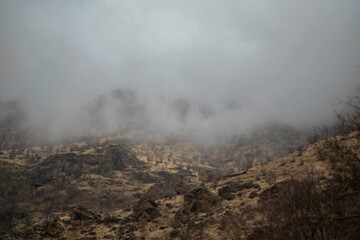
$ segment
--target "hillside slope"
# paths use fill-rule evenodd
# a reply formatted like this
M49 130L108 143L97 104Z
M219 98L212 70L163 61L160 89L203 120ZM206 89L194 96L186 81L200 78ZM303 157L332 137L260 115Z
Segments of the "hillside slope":
M121 151L115 146L108 148L93 150L107 156L101 159L110 159L109 168L115 173L117 169L126 168L130 161L134 161L130 165L142 169L135 165L142 163L143 170L153 168L149 175L144 172L139 171L134 175L130 175L131 169L124 170L124 181L128 180L130 184L144 187L137 190L140 200L130 208L121 208L121 204L117 206L118 210L108 211L104 208L100 210L98 206L94 205L95 199L78 197L75 201L77 205L68 205L69 213L63 209L54 208L47 218L41 218L31 224L27 227L21 224L17 225L4 239L170 239L263 239L264 229L269 229L266 223L273 224L269 218L268 211L275 208L272 204L285 204L289 197L298 198L288 193L301 193L299 201L305 202L309 201L317 208L317 199L312 195L307 199L307 189L321 195L327 191L319 192L314 191L321 186L326 190L337 174L332 168L334 163L322 153L331 151L331 143L341 144L354 152L358 160L359 154L359 134L355 132L349 135L321 141L307 147L301 151L296 151L284 157L245 171L234 172L228 175L217 176L214 180L206 183L199 180L196 172L190 168L184 175L178 176L181 172L176 166L169 163L167 171L156 171L155 166L150 166L149 160L137 160L130 155L121 157L125 160L117 162L111 158L112 151ZM80 178L72 179L80 197L84 191L89 193L84 195L100 196L91 191L103 191L104 199L108 198L106 192L114 194L121 189L121 184L112 177L106 177L106 168L97 169L96 164L91 166L91 155L77 154L79 155L59 154L45 159L43 163L56 160L59 174L66 175L70 168L75 172L77 167L71 165L70 157L80 163L80 156L84 157L83 166L87 173L83 173ZM146 183L162 177L168 182L175 182L174 177L181 179L182 183L191 182L187 189L182 189L183 185L174 186L178 195L158 196L148 189ZM36 191L47 191L48 183L41 185L41 180L37 180ZM324 224L315 222L320 226L315 227L314 234L318 234L319 229L330 231ZM98 171L105 171L103 179L94 180L91 176L99 178ZM277 209L279 214L286 210L287 214L291 215L291 209ZM357 185L346 192L356 194ZM155 191L167 191L162 186L158 185ZM358 205L353 203L354 213L359 210ZM40 175L48 177L46 169L38 169L46 173ZM114 155L129 154L125 150ZM334 216L332 212L323 218ZM96 182L94 186L90 187L91 181ZM160 181L148 185L156 186ZM53 204L60 199L57 195ZM352 236L356 236L359 232L354 231ZM333 236L331 231L327 233L329 237ZM100 204L103 199L96 199ZM346 223L352 226L354 222ZM132 194L125 194L128 198ZM86 208L78 207L80 204ZM355 218L350 221L360 220ZM99 185L103 181L107 183ZM300 229L304 226L298 225ZM273 236L268 239L277 238ZM170 175L169 170L173 169Z

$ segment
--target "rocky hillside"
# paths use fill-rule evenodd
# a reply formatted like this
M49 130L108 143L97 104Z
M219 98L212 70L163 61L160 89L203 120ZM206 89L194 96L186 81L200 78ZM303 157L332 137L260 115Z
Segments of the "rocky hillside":
M304 147L305 138L290 127L272 123L247 135L235 137L230 141L215 145L200 145L187 136L179 137L170 135L159 137L154 135L155 142L140 138L133 133L99 138L88 138L83 141L59 144L45 144L37 146L5 147L0 151L0 230L2 239L358 239L360 235L358 227L360 223L360 187L359 140L358 115L339 116L338 136L326 137L311 145ZM16 139L9 139L12 146L18 143Z
M200 145L186 137L180 138L173 136L162 137L160 141L140 140L132 135L120 135L104 138L90 138L85 141L61 144L43 145L33 147L15 139L8 140L12 145L21 147L4 147L0 152L0 175L1 232L6 233L12 229L16 231L39 222L50 216L67 214L71 212L74 207L85 206L92 211L112 212L130 208L145 194L155 200L174 197L206 184L214 185L216 180L223 175L245 170L270 160L256 161L268 155L272 146L278 146L271 153L284 154L290 146L302 144L304 138L299 137L297 141L286 143L285 135L290 139L290 135L297 132L291 130L288 135L275 134L280 128L274 128L267 131L273 131L275 140L268 137L272 135L268 133L262 137L258 134L243 136L221 145ZM254 151L255 145L258 151Z
M321 233L331 238L337 234L331 227L337 226L343 233L348 231L347 235L338 236L339 239L355 239L360 233L355 227L359 220L358 192L359 184L359 162L353 162L353 168L339 172L333 167L336 163L335 143L346 148L359 160L359 144L360 134L356 133L322 141L268 163L242 171L222 176L206 183L197 181L191 168L188 173L180 171L171 173L152 170L148 177L141 171L132 175L129 165L135 166L141 163L144 170L151 170L150 163L131 157L127 151L114 146L97 151L104 159L104 169L98 169L92 162L98 156L93 153L91 158L89 154L61 154L46 158L40 166L48 162L57 162L57 169L48 174L47 168L38 168L45 180L34 178L35 183L31 183L35 192L47 191L50 181L55 186L59 176L75 175L79 166L74 164L82 162L83 176L72 179L76 194L73 201L68 199L67 210L57 208L62 205L58 203L60 194L55 199L54 206L48 215L28 224L18 224L3 239L10 239L264 239L265 235L272 239L288 239L292 230L307 237L313 234L315 239L321 239ZM114 197L105 193L116 195L122 185L107 173L124 169L124 181L128 177L138 189L138 199L124 208L119 194ZM174 187L174 193L167 196L158 196L144 187L148 184L155 187L160 178L167 179L161 183L165 185L167 181L176 183L175 179L169 179L173 173L185 182L193 182L185 189L183 184ZM340 214L332 211L335 209L327 208L339 200L337 195L332 195L331 186L344 186L348 183L354 184L340 193L343 205L352 202L351 209L347 204ZM116 198L120 201L109 205L115 210L109 211L105 208L101 209L94 203ZM345 176L353 170L357 171L339 181L337 174ZM90 191L103 191L103 198L96 198L100 194ZM288 231L276 228L288 225ZM131 193L126 193L131 203ZM167 190L158 186L157 191ZM101 180L95 180L103 175ZM99 185L103 181L110 181ZM345 194L348 199L343 200ZM298 202L298 206L291 204ZM120 155L120 158L111 157Z

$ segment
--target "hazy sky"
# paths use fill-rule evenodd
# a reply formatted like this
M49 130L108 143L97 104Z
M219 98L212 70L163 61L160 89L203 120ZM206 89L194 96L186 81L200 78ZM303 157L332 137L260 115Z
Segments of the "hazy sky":
M155 1L130 1L111 0L97 1L1 0L0 5L0 99L24 99L51 105L55 110L69 116L80 105L98 96L119 88L131 88L157 115L153 121L158 122L172 121L161 111L157 112L159 95L165 99L186 98L198 103L211 104L219 116L212 127L226 126L230 129L266 120L282 120L290 124L311 125L318 124L333 115L333 105L338 97L345 97L360 81L360 69L353 67L360 64L360 1L340 0L258 1L253 0L203 1ZM189 120L191 126L208 126L202 122ZM235 106L236 111L227 111L228 106Z

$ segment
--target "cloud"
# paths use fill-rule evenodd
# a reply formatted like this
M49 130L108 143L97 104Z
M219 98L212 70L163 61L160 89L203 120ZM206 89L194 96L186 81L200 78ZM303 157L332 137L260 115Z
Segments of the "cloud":
M96 97L117 89L133 89L140 102L146 106L146 118L154 129L165 129L170 130L182 128L206 132L212 129L216 132L240 132L252 126L271 120L282 121L302 128L328 121L332 116L336 97L345 97L358 83L360 72L353 66L360 63L360 27L360 2L354 1L339 2L334 0L289 2L277 1L86 1L16 1L6 0L0 2L0 95L2 99L22 99L47 105L55 134L73 128L81 108ZM191 104L182 122L178 120L178 114L172 107L181 101ZM45 118L44 113L32 107L29 111L35 115L34 119ZM203 118L201 107L211 113L208 118ZM106 120L113 125L113 119Z

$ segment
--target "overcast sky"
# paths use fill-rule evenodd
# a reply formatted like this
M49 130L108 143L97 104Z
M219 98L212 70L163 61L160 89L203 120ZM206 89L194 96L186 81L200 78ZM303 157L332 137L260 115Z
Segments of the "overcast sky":
M1 0L0 5L0 100L23 99L49 104L67 114L67 108L74 112L76 107L100 95L116 89L129 88L135 90L138 96L147 102L151 109L156 109L155 99L160 96L166 99L185 98L201 103L211 104L222 117L218 118L216 126L226 125L230 128L241 128L241 123L249 126L253 122L272 120L282 120L290 124L311 126L326 120L333 115L333 105L338 97L345 97L360 81L360 69L353 66L360 64L360 0L340 0L258 1L253 0L201 1L155 1L129 1L111 0L97 1ZM226 106L234 103L240 110L229 113L217 106ZM196 121L196 126L203 124Z

